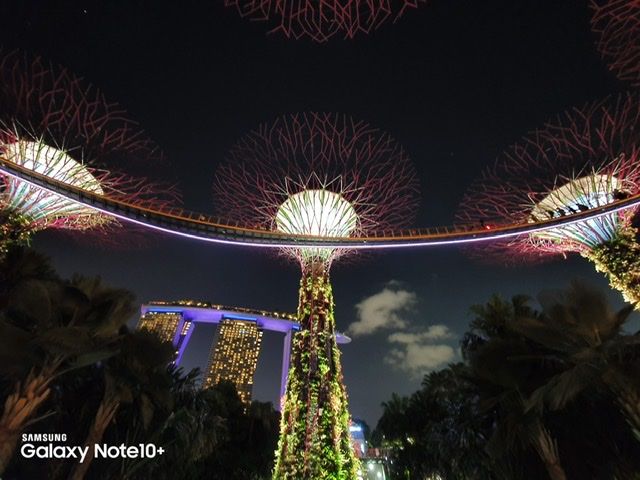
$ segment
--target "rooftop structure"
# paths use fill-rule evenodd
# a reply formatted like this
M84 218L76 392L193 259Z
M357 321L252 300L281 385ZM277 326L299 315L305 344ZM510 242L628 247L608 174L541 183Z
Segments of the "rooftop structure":
M255 326L256 330L284 333L283 344L283 355L280 393L284 395L289 369L291 350L291 341L294 334L301 329L293 314L238 307L231 307L207 302L188 300L180 301L155 301L142 305L139 328L146 328L159 334L163 340L171 339L176 349L176 364L180 364L197 323L222 324L227 321L249 322ZM350 343L350 338L343 334L336 333L337 344ZM212 345L211 361L215 355L215 345ZM209 373L212 361L206 371Z

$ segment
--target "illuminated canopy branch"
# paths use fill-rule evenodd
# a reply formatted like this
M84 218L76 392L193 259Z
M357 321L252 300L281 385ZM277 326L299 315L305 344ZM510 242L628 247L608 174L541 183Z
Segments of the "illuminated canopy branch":
M319 113L293 114L280 118L270 125L263 125L240 140L231 150L226 161L219 167L214 184L215 205L219 214L247 225L296 233L312 233L319 232L323 235L354 236L374 230L404 226L410 221L417 206L418 184L413 167L401 146L388 135L364 123L339 114ZM330 261L338 252L328 255L326 251L316 253ZM289 250L297 258L303 261L301 250Z
M90 167L83 161L80 150L71 151L62 146L54 147L47 144L42 140L21 130L0 129L0 154L6 159L21 166L90 192L139 206L151 206L162 209L171 206L176 198L171 189L162 192L162 186L150 182L145 178L139 178ZM12 177L3 177L0 189L0 210L14 212L20 216L28 230L33 232L47 228L78 230L98 229L103 231L107 228L119 226L118 221L113 217L99 213L88 207L44 190Z
M604 174L594 173L574 179L567 179L567 183L552 191L533 208L529 220L533 222L554 218L607 205L627 194L635 188L627 182L618 180L615 175L616 165L612 165L614 174ZM574 249L580 251L587 249L592 249L606 242L614 240L624 226L630 212L624 214L608 215L561 227L550 229L530 235L530 239L533 244L543 250L547 248L557 248L557 245L565 245L568 250Z
M308 0L225 0L225 6L235 8L242 17L255 21L264 21L273 26L271 32L278 32L293 39L308 38L316 42L325 42L335 35L350 39L359 34L368 34L389 20L395 21L400 18L407 9L416 8L427 0L330 0L326 1Z
M627 94L569 111L546 124L544 128L535 131L511 148L473 184L464 198L457 216L458 223L489 228L493 225L512 224L539 221L593 208L640 192L640 170L639 145L640 106L637 94ZM538 234L524 236L495 245L501 253L510 252L516 256L550 254L573 251L582 252L613 238L621 228L629 224L634 211L628 210L621 213L614 213L573 226L562 227Z
M38 58L32 61L19 52L5 53L0 51L0 155L17 164L91 192L142 206L153 206L161 209L180 199L174 188L149 181L134 172L146 164L144 171L149 172L149 162L153 162L153 172L157 171L162 156L157 148L134 123L126 118L125 113L117 104L107 102L103 94L66 70L46 64ZM21 226L27 233L47 228L102 232L106 229L121 226L112 218L8 176L0 175L0 205L7 218L20 218L12 225Z
M142 161L162 159L162 151L140 128L137 123L128 118L126 110L117 103L109 102L101 91L66 69L46 62L40 57L31 58L21 51L4 52L0 49L0 116L5 123L13 122L26 126L30 131L38 133L46 141L52 144L60 144L63 140L66 145L82 146L84 157L96 160L109 155L113 159L125 160L129 163L136 160Z
M6 181L0 200L2 208L21 212L25 219L38 229L57 226L62 227L72 226L80 230L92 227L109 220L101 215L95 215L91 209L15 179L11 178ZM69 156L67 152L48 146L43 142L18 139L0 145L4 157L10 161L41 174L46 175L70 185L78 187L93 193L103 195L104 191L100 181L84 166Z
M277 210L275 221L277 230L287 233L298 234L306 234L329 237L348 237L355 231L358 221L357 213L351 204L343 198L341 194L325 189L303 190L290 196ZM318 258L327 261L332 257L333 249L302 249L298 252L305 262L312 258Z
M640 86L640 0L591 0L591 6L593 13L591 24L593 30L597 36L597 49L608 63L611 70L622 80L627 82L636 87Z
M572 110L547 123L543 128L535 131L511 148L473 184L464 198L457 216L458 223L491 228L498 225L537 222L599 207L640 193L640 102L637 94L628 94ZM599 270L607 273L613 287L620 290L629 301L640 302L640 258L637 254L636 231L631 222L636 209L629 209L576 223L483 246L475 251L485 258L492 252L497 260L533 260L556 254L576 252L593 261Z

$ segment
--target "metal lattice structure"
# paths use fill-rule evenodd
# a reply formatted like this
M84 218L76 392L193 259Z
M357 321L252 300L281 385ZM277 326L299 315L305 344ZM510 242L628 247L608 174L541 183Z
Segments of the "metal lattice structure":
M640 193L640 102L637 94L627 94L571 110L547 123L544 127L533 132L511 148L473 184L464 198L457 219L460 224L481 226L488 229L511 223L538 223L596 209ZM494 243L477 252L486 257L493 252L493 258L502 261L538 260L550 256L576 252L596 263L597 269L607 273L613 286L622 291L627 299L640 298L640 269L635 273L638 261L634 259L637 252L636 233L631 221L637 209L633 208ZM621 281L619 277L637 274L638 278ZM601 257L605 252L608 260L603 264Z
M458 224L480 225L488 229L502 224L536 222L591 209L640 192L640 133L637 128L640 123L640 106L637 95L631 94L574 109L550 121L542 128L533 132L507 151L474 182L465 196L457 216ZM612 239L620 228L628 225L635 210L631 209L575 224L494 243L486 248L495 250L502 257L509 253L519 259L572 252L583 252Z
M342 232L352 236L360 236L375 230L391 229L408 225L417 208L419 187L413 167L402 147L387 134L376 129L361 121L356 121L344 115L324 113L302 113L279 118L273 124L261 126L244 137L230 149L227 160L218 170L214 186L214 201L219 214L248 226L293 233L320 234L330 236ZM317 255L329 264L339 256L346 255L347 251L319 249ZM308 260L309 252L289 248L283 250L304 265ZM308 209L309 202L321 205L318 209ZM336 223L335 214L341 218Z
M610 69L622 80L628 82L635 87L640 86L640 0L591 0L591 6L593 14L591 22L593 31L597 36L597 49L608 64Z
M117 104L107 102L103 94L62 68L48 65L39 58L32 60L18 52L0 54L0 155L10 162L91 193L145 207L164 208L178 199L174 189L149 182L147 178L122 172L136 169L143 160L156 162L161 160L160 151L125 114ZM48 228L84 231L98 233L121 225L116 219L10 176L0 175L0 208L8 215L21 219L16 224L29 233Z
M373 229L403 225L410 219L417 204L418 183L412 166L402 148L387 134L343 115L320 113L308 113L282 117L270 125L263 125L240 140L231 150L226 162L218 170L214 187L214 194L218 210L249 225L290 234L346 237L362 235ZM286 392L282 407L281 432L273 479L355 478L358 464L350 442L347 397L343 382L339 351L336 343L333 295L329 275L330 266L334 260L349 251L330 248L286 248L285 252L300 262L302 273L299 296L298 317L302 330L295 335Z
M160 161L163 156L160 148L144 132L137 123L129 118L125 109L117 103L109 101L103 92L66 68L52 64L39 57L32 57L18 50L8 52L0 50L0 105L1 117L5 123L17 123L54 144L81 147L84 158L100 161L109 156L109 162L120 162L121 166L131 167L137 162Z
M416 8L427 0L333 0L320 2L313 0L225 0L225 6L235 9L241 17L254 21L262 21L272 26L271 32L276 32L293 39L307 38L320 43L325 42L335 36L351 39L359 34L367 34L378 28L387 21L397 21L406 10Z

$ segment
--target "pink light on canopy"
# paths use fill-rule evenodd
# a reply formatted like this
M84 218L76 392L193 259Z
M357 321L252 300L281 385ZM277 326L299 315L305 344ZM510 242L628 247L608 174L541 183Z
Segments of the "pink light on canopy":
M509 150L470 187L458 214L459 223L470 225L501 225L527 222L534 224L604 207L619 200L640 195L640 100L637 94L627 94L572 110L550 121L542 128L533 132ZM612 287L620 291L626 300L636 304L640 303L640 245L637 238L638 232L632 222L636 208L600 216L491 244L478 253L485 259L491 252L497 261L514 260L535 260L575 252L592 262L596 269L607 276Z
M162 156L158 148L126 114L118 104L108 102L102 93L64 68L49 64L38 58L32 59L17 51L7 53L0 50L0 154L8 161L86 191L143 207L153 206L162 209L179 201L179 197L172 187L155 183L146 178L150 163L157 169ZM101 214L76 202L29 184L15 177L0 174L0 215L14 219L9 238L0 238L0 244L10 241L16 231L25 237L36 231L49 228L95 233L102 243L113 244L113 236L104 234L106 230L123 227L115 217ZM133 173L145 164L144 176Z
M611 71L615 73L622 81L628 82L635 87L640 87L640 0L591 0L591 7L593 14L591 22L593 30L597 37L597 49L608 64Z
M308 0L225 0L225 6L235 8L241 17L254 21L263 21L271 26L271 32L276 32L293 39L307 38L320 43L327 41L334 36L350 39L357 35L370 33L389 21L396 22L406 10L413 9L426 2L426 0L330 0L326 1Z
M311 112L284 116L249 133L232 147L225 162L218 169L214 185L214 205L220 215L246 225L285 233L353 237L363 236L374 230L391 229L409 225L417 207L419 186L414 168L402 147L389 135L365 123L339 114ZM349 252L344 250L318 249L314 254L293 248L283 250L304 265L314 257L327 264Z
M500 225L535 223L603 206L623 197L637 195L640 191L640 133L637 128L640 121L640 100L636 94L628 94L573 109L547 122L544 127L534 131L509 149L473 183L464 198L457 215L457 222L462 225ZM635 208L585 221L492 243L477 252L484 257L493 252L495 260L502 261L510 258L515 261L530 260L571 252L586 252L616 236L621 229L630 224Z

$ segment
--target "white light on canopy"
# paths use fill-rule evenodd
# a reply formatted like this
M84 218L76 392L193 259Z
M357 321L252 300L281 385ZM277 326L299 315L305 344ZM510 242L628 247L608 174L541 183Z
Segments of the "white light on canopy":
M534 222L555 218L607 205L615 201L615 193L624 191L622 183L615 177L611 175L594 174L569 181L560 187L552 191L531 210L529 221ZM581 244L591 248L615 238L620 227L621 218L619 213L607 215L566 226L551 229L536 233L531 235L532 239L537 240L560 242L567 240Z
M325 189L305 190L292 195L278 208L275 219L277 230L285 233L309 235L328 237L349 237L357 227L358 217L352 205L339 194ZM306 257L314 257L329 258L334 249L324 248L322 249L304 249L301 254Z
M357 215L353 206L339 194L326 190L305 190L289 197L278 209L276 216L276 222L277 230L287 233L296 234L301 234L331 237L347 237L355 230L357 223Z
M2 145L2 155L8 160L23 167L70 185L101 195L104 193L99 181L91 174L87 168L63 151L49 146L43 142L20 140ZM4 206L17 211L34 221L47 223L57 219L70 219L76 224L97 216L93 210L80 204L30 185L19 180L6 178L4 193L0 194L0 199Z

